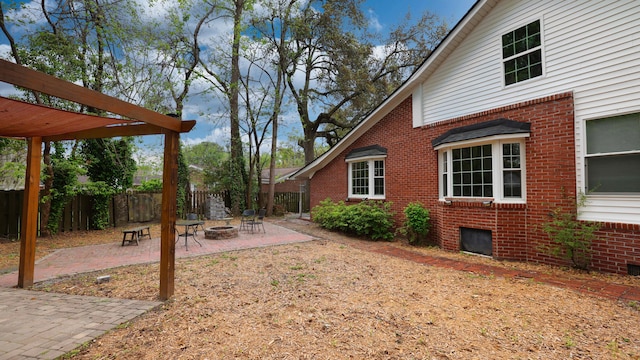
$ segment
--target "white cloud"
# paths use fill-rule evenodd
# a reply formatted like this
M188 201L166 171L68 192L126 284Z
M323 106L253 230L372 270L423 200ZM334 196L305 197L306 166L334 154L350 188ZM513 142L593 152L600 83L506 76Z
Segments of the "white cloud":
M182 141L183 145L189 146L204 142L212 142L220 145L227 149L230 139L230 127L216 127L208 131L205 136L201 137L185 137Z
M376 13L372 9L368 9L368 24L369 28L373 30L375 32L380 32L384 27L380 21Z

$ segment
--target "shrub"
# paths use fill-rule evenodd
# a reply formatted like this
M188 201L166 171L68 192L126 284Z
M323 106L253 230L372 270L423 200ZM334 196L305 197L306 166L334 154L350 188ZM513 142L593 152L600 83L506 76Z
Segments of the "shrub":
M286 209L284 205L280 204L274 204L273 207L272 212L273 216L284 216L285 212L286 214Z
M330 230L336 230L355 235L369 237L373 240L392 240L394 235L392 230L393 228L393 213L391 210L391 203L380 201L363 201L357 204L351 205L347 205L342 201L335 203L330 199L325 199L312 209L313 221Z
M429 210L424 207L420 202L411 202L404 209L405 220L403 226L400 230L402 234L407 236L408 241L411 243L416 243L424 241L429 230L430 226L429 219L430 221L430 215Z
M143 181L136 189L137 191L144 192L158 192L162 191L163 185L163 183L161 179L149 179L151 180Z
M551 238L551 244L541 246L540 250L545 253L571 261L573 267L585 270L588 269L591 259L591 243L596 237L596 233L601 227L600 223L589 221L581 221L577 219L579 213L579 209L584 206L586 199L585 194L580 194L575 211L567 211L560 208L557 208L552 211L552 220L543 224L543 231Z

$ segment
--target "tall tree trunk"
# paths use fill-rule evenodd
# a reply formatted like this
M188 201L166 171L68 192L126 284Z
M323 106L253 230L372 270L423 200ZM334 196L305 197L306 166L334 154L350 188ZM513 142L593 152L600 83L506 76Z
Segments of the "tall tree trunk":
M239 81L240 77L239 60L239 55L241 35L241 21L245 0L234 0L235 7L231 65L230 94L229 93L230 107L231 147L230 152L231 160L231 210L234 215L239 215L243 209L244 205L243 197L245 192L244 166L242 144L240 133L239 108Z

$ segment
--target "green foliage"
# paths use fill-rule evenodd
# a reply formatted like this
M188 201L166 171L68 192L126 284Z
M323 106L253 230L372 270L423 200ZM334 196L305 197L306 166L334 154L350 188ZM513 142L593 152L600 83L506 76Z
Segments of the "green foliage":
M392 240L394 236L393 230L393 217L394 213L391 210L391 203L382 201L363 201L357 204L351 205L347 205L342 201L335 203L330 199L326 199L312 209L313 221L330 230L336 230L355 235L369 237L373 240Z
M51 205L47 227L53 235L58 232L58 228L63 216L64 208L67 204L78 192L78 175L82 174L81 162L75 156L71 155L67 158L65 155L65 146L60 142L54 142L53 147L55 151L51 156L51 161L53 169L53 178L50 194Z
M27 147L25 141L5 138L0 138L0 186L10 188L20 187L24 185L24 180L26 169L26 161Z
M115 194L115 190L106 183L102 181L97 181L95 182L89 182L83 186L82 192L87 195L91 195L92 201L92 216L90 220L91 228L97 230L102 230L109 226L109 206L111 197Z
M417 243L425 240L426 236L428 233L430 226L429 219L430 221L430 215L429 210L424 207L420 202L411 202L404 209L405 220L401 229L400 232L407 236L410 243Z
M600 223L589 221L582 221L578 220L579 208L584 206L586 199L585 194L581 194L576 205L576 209L570 211L561 208L557 208L552 211L552 220L542 224L543 230L551 239L551 244L541 246L540 250L545 253L571 261L573 266L580 269L588 269L591 259L591 245L593 240L597 238L596 233L601 227Z
M134 149L133 138L128 137L119 139L90 139L83 142L81 146L81 153L84 157L86 161L87 173L92 181L101 181L107 184L117 192L131 188L133 181L133 176L136 170L136 164L133 158L133 151Z
M151 179L146 181L142 181L140 185L136 187L136 190L142 192L158 192L162 191L163 183L161 179Z
M133 138L121 138L119 139L93 139L85 140L81 146L80 150L86 162L87 173L92 182L84 190L92 196L92 215L91 224L93 229L105 229L109 223L109 202L112 195L132 187L133 177L136 170L136 166L133 156Z

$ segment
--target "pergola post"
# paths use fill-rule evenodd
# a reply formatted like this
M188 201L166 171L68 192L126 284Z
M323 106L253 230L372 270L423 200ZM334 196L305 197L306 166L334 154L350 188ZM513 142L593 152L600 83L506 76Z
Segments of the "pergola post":
M33 137L27 139L28 144L27 163L25 181L24 195L21 222L21 236L18 287L23 288L32 286L34 281L35 255L39 201L40 173L41 165L42 137Z
M168 300L174 293L175 265L175 225L177 209L178 157L179 142L180 136L178 132L167 130L165 134L163 177L161 228L160 280L160 292L159 296L161 300Z

